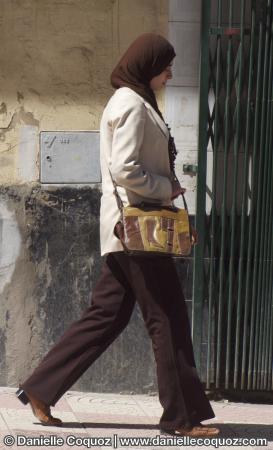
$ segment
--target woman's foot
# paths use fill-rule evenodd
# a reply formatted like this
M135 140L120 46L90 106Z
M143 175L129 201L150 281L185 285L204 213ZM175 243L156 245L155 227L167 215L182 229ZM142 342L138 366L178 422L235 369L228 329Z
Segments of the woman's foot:
M173 435L195 437L210 437L218 435L220 431L219 428L206 426L200 423L196 425L188 425L182 426L175 430L161 430L166 432Z
M50 411L50 407L40 400L36 398L31 394L24 390L23 393L21 388L19 392L19 389L16 393L16 394L19 399L25 404L26 404L26 396L28 400L32 409L33 413L40 421L43 425L59 426L63 425L61 419L52 416ZM20 391L20 395L17 395L18 392L19 393Z
M194 437L209 437L218 435L220 431L218 428L212 427L208 427L200 424L200 426L195 425L190 428L182 427L176 430L175 429L175 434L178 435Z
M203 433L206 436L215 436L219 434L220 433L220 429L219 428L210 426L204 425L200 423L199 425L195 425L194 428L197 432L199 431Z
M192 421L192 426L196 428L200 428L205 431L205 430L209 430L210 435L215 435L219 434L220 430L219 428L207 425L203 425L202 423L198 421L194 421L193 423Z

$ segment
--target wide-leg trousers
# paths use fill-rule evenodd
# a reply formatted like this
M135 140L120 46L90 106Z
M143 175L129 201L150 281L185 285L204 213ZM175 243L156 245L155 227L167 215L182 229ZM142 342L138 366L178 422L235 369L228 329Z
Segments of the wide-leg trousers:
M129 321L136 301L139 306L152 343L156 363L159 400L163 408L160 424L160 428L172 430L189 422L193 423L215 417L214 413L204 391L197 372L194 359L189 320L183 293L172 257L157 257L129 256L122 252L114 252L106 255L98 281L92 293L91 304L84 312L81 318L70 325L66 331L40 362L29 378L18 386L35 396L46 404L54 406L61 397L105 350L125 328Z

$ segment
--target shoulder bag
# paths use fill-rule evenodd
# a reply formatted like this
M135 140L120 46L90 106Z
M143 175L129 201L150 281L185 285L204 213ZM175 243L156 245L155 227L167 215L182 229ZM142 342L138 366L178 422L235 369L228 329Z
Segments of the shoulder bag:
M184 195L182 194L184 205L184 209L173 206L162 206L158 204L148 203L143 202L135 205L124 206L117 190L117 185L113 179L110 170L109 171L114 187L114 192L120 212L120 219L115 226L114 231L115 236L120 240L125 252L130 255L154 256L159 255L165 256L182 257L187 256L191 253L191 249L194 242L189 221L188 210Z

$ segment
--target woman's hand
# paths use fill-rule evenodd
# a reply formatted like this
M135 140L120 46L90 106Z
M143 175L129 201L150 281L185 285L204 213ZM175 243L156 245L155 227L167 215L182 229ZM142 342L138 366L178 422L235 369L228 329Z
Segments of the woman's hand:
M192 240L192 244L194 245L198 243L198 237L197 233L195 229L192 225L190 225L190 229Z
M186 191L186 189L181 187L179 181L171 181L172 185L172 195L171 200L175 199L177 197L182 193L185 193Z

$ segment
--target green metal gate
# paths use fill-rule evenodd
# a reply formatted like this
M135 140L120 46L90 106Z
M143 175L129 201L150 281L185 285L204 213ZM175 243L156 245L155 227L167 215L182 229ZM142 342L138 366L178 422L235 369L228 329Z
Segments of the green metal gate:
M203 0L202 5L199 137L196 226L199 238L194 257L193 306L193 341L198 369L207 388L247 390L273 390L273 238L273 84L273 0Z

